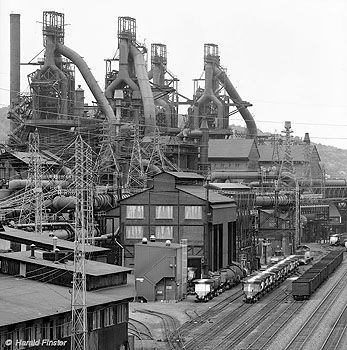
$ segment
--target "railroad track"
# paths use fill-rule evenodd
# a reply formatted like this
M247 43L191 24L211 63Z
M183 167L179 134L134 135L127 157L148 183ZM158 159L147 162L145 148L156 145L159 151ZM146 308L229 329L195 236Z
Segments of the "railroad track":
M347 272L345 272L333 286L329 292L324 298L318 305L308 319L304 323L297 332L290 342L285 348L284 350L299 350L303 349L306 344L313 334L316 327L323 318L328 311L331 306L339 296L342 291L343 291L347 284Z
M180 327L176 330L179 331L182 337L187 335L200 324L207 322L211 318L215 316L223 310L231 303L236 300L242 297L243 292L241 289L224 299L219 302L206 311L199 315L197 313L196 317L190 317L191 319ZM196 313L196 310L192 311Z
M139 312L149 314L153 316L155 316L161 319L164 327L164 331L166 339L169 349L182 349L185 347L184 346L181 335L177 330L178 328L178 321L175 320L172 316L156 311L148 310L144 309L142 310L136 310L136 312Z
M216 319L209 327L206 327L193 338L184 344L185 345L184 349L231 349L243 339L250 329L256 328L261 320L286 299L288 298L288 294L285 293L288 287L284 286L280 286L279 288L272 292L272 298L268 299L271 294L264 298L267 302L263 307L251 316L245 319L245 313L255 305L251 304L243 304L233 311L228 313L220 319Z
M328 336L325 341L320 348L320 350L332 350L343 349L342 344L343 339L346 332L347 326L347 305L345 305L333 326Z
M271 319L271 322L267 325L265 329L262 327L263 330L254 337L252 337L252 340L245 346L241 349L248 350L266 350L270 343L281 330L284 325L299 311L306 302L293 301L283 310L280 315L276 315L274 319Z

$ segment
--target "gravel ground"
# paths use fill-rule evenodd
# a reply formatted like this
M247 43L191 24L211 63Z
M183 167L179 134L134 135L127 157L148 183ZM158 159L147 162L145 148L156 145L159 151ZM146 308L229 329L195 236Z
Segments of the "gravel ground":
M136 302L130 303L130 317L146 324L150 329L156 342L156 349L165 349L166 345L165 341L166 337L162 322L162 320L158 317L141 313L135 311L144 309L156 311L170 315L176 319L180 325L192 319L187 314L194 316L193 309L200 315L228 296L234 293L241 287L237 286L215 298L207 303L195 303L195 296L188 296L187 299L179 302L158 302L138 303ZM312 311L329 287L335 277L337 278L338 274L343 269L339 268L336 272L317 292L304 309L283 331L281 336L277 338L275 344L267 350L278 350L283 349L284 344L291 338L296 329L306 320L306 316ZM320 259L324 255L326 254L329 247L327 244L311 243L309 245L314 259L313 263ZM155 349L153 341L146 341L142 343L143 349ZM303 270L308 267L299 267Z

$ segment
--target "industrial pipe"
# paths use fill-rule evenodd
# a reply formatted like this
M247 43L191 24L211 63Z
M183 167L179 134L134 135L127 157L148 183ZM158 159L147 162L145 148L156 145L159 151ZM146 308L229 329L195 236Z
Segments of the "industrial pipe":
M71 60L78 68L83 77L91 91L93 95L99 104L102 111L105 115L108 121L112 125L116 125L116 118L112 109L106 98L100 88L98 84L90 70L83 58L74 51L63 44L57 43L56 46L56 50L64 56ZM114 130L111 130L112 135L114 135Z
M217 126L216 124L217 129L223 129L223 118L224 108L222 103L215 95L213 91L212 85L213 77L213 63L206 63L205 68L205 89L203 95L198 99L197 104L198 106L194 106L194 128L197 129L200 127L198 118L199 114L199 106L204 103L210 100L216 104L218 109Z
M139 88L131 78L130 78L128 70L129 70L128 65L129 48L127 40L121 39L119 45L119 55L120 53L119 62L119 71L116 79L109 84L105 91L106 98L110 100L114 97L114 91L119 87L121 83L125 83L133 90L139 90Z
M20 14L10 14L10 104L16 101L18 96L20 92ZM11 123L11 131L13 127L13 123Z
M62 93L61 108L60 113L67 116L68 110L67 108L68 104L68 79L64 73L57 67L55 60L55 51L56 45L53 41L51 36L47 36L45 44L45 62L40 72L40 79L44 74L49 69L54 72L55 75L61 79L61 89Z
M224 84L226 90L232 100L235 104L243 102L241 98L232 84L229 79L225 72L222 71L218 66L214 65L214 73L221 83ZM256 138L257 134L257 129L256 124L253 117L247 108L248 107L240 107L239 111L245 122L247 127L247 136L250 138Z
M238 179L260 179L262 175L257 172L237 172L219 171L213 171L211 175L211 181L219 180Z
M135 70L137 77L141 93L142 100L144 109L145 125L144 134L147 135L153 133L156 126L155 112L155 108L153 94L149 82L148 75L144 58L142 54L138 48L131 44L130 47L130 53L134 60Z

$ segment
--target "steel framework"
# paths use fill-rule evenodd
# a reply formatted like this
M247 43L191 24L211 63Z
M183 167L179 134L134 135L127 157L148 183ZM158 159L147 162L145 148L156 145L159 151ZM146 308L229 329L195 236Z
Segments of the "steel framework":
M72 303L72 323L71 350L87 350L87 316L86 293L85 255L85 243L91 237L93 240L93 216L92 207L93 201L92 192L92 154L91 147L85 143L80 135L78 135L75 142L75 163L76 161L75 171L76 201L75 218L75 240L74 265Z

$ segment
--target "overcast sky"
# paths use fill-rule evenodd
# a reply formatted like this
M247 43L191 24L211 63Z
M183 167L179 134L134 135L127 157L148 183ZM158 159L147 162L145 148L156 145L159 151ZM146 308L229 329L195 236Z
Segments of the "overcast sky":
M56 11L65 13L65 44L83 56L103 89L105 68L104 59L112 57L117 50L117 16L130 16L136 18L138 41L145 42L149 49L152 42L166 44L168 52L168 69L179 78L179 92L188 97L193 97L193 79L200 77L203 71L203 43L216 43L219 47L222 66L226 67L229 78L243 99L252 103L251 111L259 128L264 131L282 132L285 120L291 120L294 134L301 137L309 131L312 141L347 149L347 0L272 0L164 1L151 0L113 1L74 1L70 0L50 1L0 0L0 107L9 104L9 16L11 12L21 14L21 62L28 62L42 50L42 11ZM26 90L28 85L26 75L36 67L22 67L21 89ZM243 118L238 117L231 122L244 126ZM77 75L77 83L87 90L86 84ZM93 99L88 92L88 100Z

